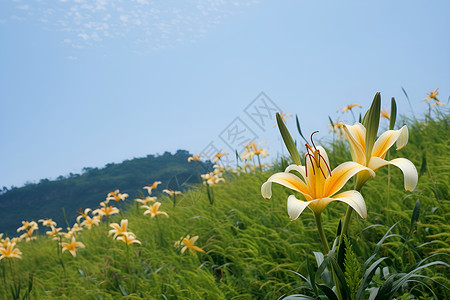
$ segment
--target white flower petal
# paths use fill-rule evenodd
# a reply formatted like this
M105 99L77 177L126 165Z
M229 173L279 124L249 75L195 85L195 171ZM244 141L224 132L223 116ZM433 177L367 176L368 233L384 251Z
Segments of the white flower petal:
M340 201L345 203L352 207L364 220L367 216L367 209L365 203L365 202L362 196L359 192L354 190L350 190L339 194L331 198L334 200Z
M311 202L307 201L303 201L298 199L293 195L288 196L287 205L288 214L291 220L296 220L299 216L304 210Z
M301 174L303 178L306 178L305 167L303 166L298 165L294 164L291 164L286 168L284 172L287 173L291 172L292 171L296 171L300 174Z
M404 184L405 190L409 192L414 190L418 182L418 174L414 164L410 161L404 158L397 158L390 161L387 161L378 157L372 157L369 163L369 167L375 171L379 168L387 164L391 164L399 168L402 172L404 176Z

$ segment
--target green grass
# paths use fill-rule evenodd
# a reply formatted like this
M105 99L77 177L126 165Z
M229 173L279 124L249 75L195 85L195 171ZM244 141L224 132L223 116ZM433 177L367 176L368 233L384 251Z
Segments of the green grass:
M63 264L57 254L56 242L42 235L32 242L20 242L17 246L23 253L22 259L13 259L11 264L5 259L1 261L0 298L11 299L10 285L21 285L23 295L32 274L31 299L275 299L303 285L302 280L292 272L306 273L306 256L314 261L313 252L321 249L313 214L307 210L294 223L289 220L286 209L286 200L290 193L288 189L274 184L272 200L263 199L260 193L261 184L277 170L237 175L227 174L227 181L214 187L215 201L211 207L204 186L195 186L177 199L178 204L174 209L170 199L166 197L159 199L162 203L160 210L167 212L170 217L149 218L132 203L124 213L109 220L118 224L123 217L129 219L129 228L143 244L127 246L108 235L109 226L104 222L91 230L86 229L77 236L87 247L79 250L75 259L67 252L62 254ZM394 232L408 238L408 244L398 238L390 238L382 245L381 254L393 259L392 269L403 271L422 258L438 252L450 253L450 213L448 199L450 176L449 158L450 150L449 115L441 115L433 121L403 120L408 124L410 135L409 144L400 151L390 150L390 157L408 157L420 171L424 155L427 161L416 190L407 194L403 188L403 175L394 167L390 168L390 187L387 191L388 167L381 168L374 179L370 180L362 190L368 209L368 219L353 217L349 232L353 249L361 263L390 226L397 223ZM330 244L334 238L339 220L344 215L346 208L344 204L332 202L322 215L326 235ZM187 234L200 236L195 245L203 248L207 253L182 253L173 244ZM338 142L326 146L333 166L349 159L346 143ZM434 266L425 273L445 285L450 286L448 269ZM417 199L421 200L419 223L410 228L411 214ZM449 296L448 291L432 282L428 282L441 300ZM430 296L425 290L415 290L414 294ZM362 230L374 224L382 225ZM407 287L401 293L410 293ZM130 195L131 200L138 195Z

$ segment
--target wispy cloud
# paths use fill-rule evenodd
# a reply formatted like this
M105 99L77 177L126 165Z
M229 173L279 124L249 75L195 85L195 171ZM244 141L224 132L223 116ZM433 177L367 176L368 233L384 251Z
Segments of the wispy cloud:
M43 28L55 29L66 33L66 38L62 41L78 49L96 45L101 46L106 40L119 39L131 45L133 52L143 54L162 49L174 47L178 44L192 43L203 37L213 28L224 22L227 18L241 12L249 6L257 4L257 0L236 1L218 0L192 0L184 2L175 2L140 0L119 0L115 1L97 0L61 0L47 3L37 0L23 4L10 0L16 3L11 9L9 19L26 21L31 19L44 24Z

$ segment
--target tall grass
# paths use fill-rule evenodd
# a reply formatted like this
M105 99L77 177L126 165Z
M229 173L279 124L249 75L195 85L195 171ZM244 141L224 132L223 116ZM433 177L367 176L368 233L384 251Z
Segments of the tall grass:
M28 243L20 242L17 246L24 253L21 260L13 259L11 266L5 258L0 263L4 277L0 282L0 297L11 300L11 285L21 285L23 296L29 282L33 283L30 298L35 299L225 299L274 299L300 288L304 283L292 272L306 273L306 257L314 261L313 249L320 249L320 241L316 231L313 214L306 211L298 220L291 222L286 213L286 200L290 192L282 187L273 185L274 195L271 200L262 199L260 192L261 185L273 172L257 172L238 175L226 174L227 182L214 186L215 200L214 205L210 204L204 186L196 185L177 198L177 206L173 207L170 197L161 197L161 210L167 212L170 217L151 218L132 204L122 215L113 217L109 221L119 223L121 218L129 219L129 230L136 234L142 245L127 245L108 236L109 227L106 222L80 233L77 239L86 245L74 258L67 252L63 253L63 264L58 259L56 242L44 236ZM404 192L401 172L393 167L390 172L390 203L386 206L388 174L387 167L379 170L376 177L361 190L368 208L368 219L353 218L351 227L352 247L356 254L363 257L372 251L374 246L390 226L397 223L393 231L407 239L391 238L382 245L381 253L392 258L394 267L401 272L422 258L440 252L450 253L450 236L448 192L450 179L449 156L449 114L442 114L427 122L404 119L410 129L409 145L398 153L394 149L390 153L392 158L397 155L408 158L422 171L416 191L408 194ZM330 243L335 235L339 220L345 212L344 204L332 202L322 214L325 232ZM326 145L333 167L349 158L346 142L338 141ZM182 253L173 244L187 234L200 236L196 245L204 249L205 253ZM446 285L450 286L448 269L438 268L427 270L428 276ZM411 226L411 217L414 205L420 199L420 220ZM448 291L437 284L429 282L441 300L448 296ZM406 286L401 293L413 292L429 297L426 291L409 291ZM275 163L275 168L284 168L287 162L283 159Z

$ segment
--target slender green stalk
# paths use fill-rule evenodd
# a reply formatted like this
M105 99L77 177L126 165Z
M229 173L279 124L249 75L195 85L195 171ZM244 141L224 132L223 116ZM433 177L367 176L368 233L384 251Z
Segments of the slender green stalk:
M330 249L324 233L321 220L321 214L319 213L314 213L315 220L316 224L318 230L322 245L324 249L326 255L329 253Z
M262 167L260 159L260 155L259 154L257 155L258 159L259 166L261 173L262 171Z

